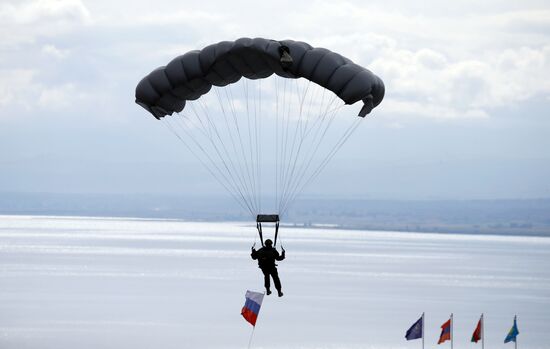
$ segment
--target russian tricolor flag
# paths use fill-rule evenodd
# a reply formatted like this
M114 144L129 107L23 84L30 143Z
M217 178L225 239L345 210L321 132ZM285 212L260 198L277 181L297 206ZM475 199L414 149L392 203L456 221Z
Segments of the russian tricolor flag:
M256 322L262 302L264 297L264 293L255 292L247 290L245 297L246 301L244 306L241 311L241 315L245 318L244 319L254 326Z

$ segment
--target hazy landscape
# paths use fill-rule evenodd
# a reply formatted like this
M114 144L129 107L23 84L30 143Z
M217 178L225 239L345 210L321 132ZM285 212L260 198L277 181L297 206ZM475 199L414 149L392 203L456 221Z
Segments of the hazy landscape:
M513 235L550 236L550 199L496 200L371 200L320 196L305 198L297 201L283 220L283 224L309 227L320 224L334 228L449 233L472 233ZM3 193L0 197L0 214L11 214L104 216L183 219L197 221L237 221L250 222L254 219L245 213L235 201L228 196L206 196L154 194L53 194L28 193Z

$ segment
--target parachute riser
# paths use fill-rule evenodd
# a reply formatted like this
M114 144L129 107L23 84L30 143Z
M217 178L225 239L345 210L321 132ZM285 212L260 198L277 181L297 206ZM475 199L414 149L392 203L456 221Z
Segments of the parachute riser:
M262 230L262 226L260 222L257 222L257 228L259 235L262 248L263 246L264 248L263 234Z

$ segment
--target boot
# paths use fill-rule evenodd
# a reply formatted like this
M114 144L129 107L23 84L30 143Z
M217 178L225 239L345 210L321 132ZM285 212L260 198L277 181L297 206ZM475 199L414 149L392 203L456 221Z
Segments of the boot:
M278 297L282 297L283 296L283 292L280 290L278 290Z
M269 295L272 293L269 288L266 288L266 294Z

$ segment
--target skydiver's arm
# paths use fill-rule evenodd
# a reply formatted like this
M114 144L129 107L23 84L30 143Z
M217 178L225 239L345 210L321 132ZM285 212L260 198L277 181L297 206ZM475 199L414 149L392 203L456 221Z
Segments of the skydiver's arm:
M253 246L251 249L251 257L254 261L255 260L258 258L258 253L254 248Z
M277 255L276 259L277 261L281 261L285 259L285 251L286 250L282 249L282 252L280 256L277 251Z

